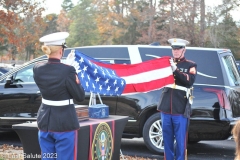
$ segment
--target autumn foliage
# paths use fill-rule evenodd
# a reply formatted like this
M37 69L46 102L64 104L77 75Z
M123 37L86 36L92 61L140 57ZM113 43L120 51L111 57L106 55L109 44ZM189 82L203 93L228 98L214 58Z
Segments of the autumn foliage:
M41 7L40 2L29 1L25 0L1 0L1 6L4 8L1 8L0 13L0 34L1 32L0 43L1 45L5 45L5 48L4 48L7 52L11 52L13 54L19 53L30 50L33 51L37 48L39 47L38 41L39 37L42 33L42 28L45 28L44 23L42 17L42 13L45 9Z
M70 35L67 40L67 45L73 47L93 45L134 44L150 44L154 42L160 42L161 45L168 45L167 40L174 37L186 39L191 42L189 46L217 48L230 48L236 58L240 60L240 41L238 37L240 36L240 31L239 23L234 21L230 12L240 6L240 0L228 0L221 4L215 7L210 7L205 5L206 0L112 0L82 0L73 5L72 0L63 0L62 9L59 14L42 15L45 9L44 0L1 0L0 17L0 55L12 55L11 57L17 56L28 60L32 57L36 57L41 54L40 47L39 38L44 35L54 32L61 31L68 31Z

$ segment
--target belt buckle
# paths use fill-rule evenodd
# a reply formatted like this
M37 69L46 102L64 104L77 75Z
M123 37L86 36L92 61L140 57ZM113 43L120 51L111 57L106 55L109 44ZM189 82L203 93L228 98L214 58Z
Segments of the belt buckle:
M174 82L173 87L173 89L176 89L176 84Z

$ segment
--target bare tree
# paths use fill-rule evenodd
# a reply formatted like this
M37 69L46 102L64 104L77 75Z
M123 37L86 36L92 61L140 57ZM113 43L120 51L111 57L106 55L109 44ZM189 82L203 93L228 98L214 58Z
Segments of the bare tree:
M195 35L195 24L196 12L197 4L197 0L194 0L193 3L192 11L190 19L190 24L191 24L189 28L190 29L191 43L192 44L196 44Z
M174 0L171 0L171 9L170 22L170 36L173 36L173 15L174 17L173 12L173 8Z
M201 16L200 20L201 18L200 23L200 34L199 38L200 38L199 40L201 48L202 47L206 46L205 45L204 42L205 44L205 0L201 0L200 6L201 12Z

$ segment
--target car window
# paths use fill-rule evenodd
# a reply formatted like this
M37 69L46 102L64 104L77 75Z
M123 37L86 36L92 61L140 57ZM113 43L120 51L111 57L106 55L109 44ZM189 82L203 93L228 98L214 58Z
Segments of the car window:
M127 47L88 47L80 47L74 49L77 50L89 56L102 61L107 62L114 64L129 64L131 63L130 58ZM71 51L73 49L66 49L64 52L64 57L68 57L67 56Z
M224 67L226 71L230 81L230 86L239 86L240 82L240 78L238 70L235 62L232 56L229 55L227 56L222 57L223 61Z
M217 70L215 69L221 67L217 51L211 50L203 50L191 49L187 49L185 56L188 60L194 61L197 65L197 74L196 78L195 83L204 84L223 85L224 83L223 79L222 70L221 69ZM139 51L143 61L145 61L160 57L168 56L172 57L172 53L171 48L149 48L139 47Z
M139 51L143 62L144 61L150 60L152 59L161 57L166 56L172 56L172 53L170 48L157 48L139 47Z
M33 65L34 64L30 65L18 71L15 76L14 81L16 83L30 82L34 82L33 75Z
M100 58L100 62L101 61L113 64L130 64L131 63L130 60L101 60Z
M114 63L117 64L131 64L130 60L114 60Z

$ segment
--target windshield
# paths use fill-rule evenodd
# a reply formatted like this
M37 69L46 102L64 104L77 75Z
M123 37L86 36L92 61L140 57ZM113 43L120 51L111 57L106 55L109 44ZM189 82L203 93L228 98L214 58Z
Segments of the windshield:
M24 68L29 65L33 63L38 62L38 61L47 59L47 56L43 55L44 56L41 56L37 58L27 62L17 67L16 67L2 75L2 77L0 74L0 82L5 78L8 76L13 74L14 73L15 73L23 68Z

